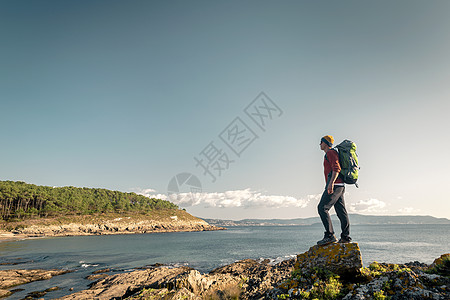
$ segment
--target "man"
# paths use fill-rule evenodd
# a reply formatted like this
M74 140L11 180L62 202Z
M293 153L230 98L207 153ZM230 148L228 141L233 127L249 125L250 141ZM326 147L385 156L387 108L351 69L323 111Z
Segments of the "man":
M347 243L352 241L349 235L349 220L344 201L345 186L343 181L339 176L341 168L339 161L339 155L337 151L331 148L334 142L334 139L330 134L321 138L320 147L325 153L324 162L324 172L326 184L325 188L318 206L318 212L325 228L325 234L323 239L317 242L318 245L326 245L337 241L329 213L329 210L334 206L337 215L340 221L342 233L339 243Z

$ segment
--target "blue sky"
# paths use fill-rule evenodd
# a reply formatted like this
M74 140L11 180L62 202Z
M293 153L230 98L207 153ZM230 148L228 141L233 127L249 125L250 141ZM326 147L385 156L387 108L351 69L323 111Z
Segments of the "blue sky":
M0 5L0 124L2 139L0 180L19 180L40 185L57 186L101 187L121 191L133 191L167 198L169 180L181 173L190 173L200 181L203 195L195 201L178 199L180 205L196 216L231 219L254 218L290 218L315 216L317 203L324 186L322 166L323 154L319 149L319 137L330 133L338 142L349 138L357 143L361 166L359 188L347 186L346 203L351 212L367 214L400 214L429 215L450 218L450 203L447 189L450 165L446 152L450 147L448 128L450 65L450 2L444 1L168 1L2 1ZM194 161L211 142L233 161L214 181ZM238 157L219 136L238 117L257 137ZM262 92L279 108L262 130L244 111Z

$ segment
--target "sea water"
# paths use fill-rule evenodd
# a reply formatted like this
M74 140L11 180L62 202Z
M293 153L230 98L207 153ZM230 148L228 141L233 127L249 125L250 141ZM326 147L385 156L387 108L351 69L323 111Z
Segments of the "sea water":
M65 269L74 271L64 275L56 276L49 280L35 282L16 287L26 290L11 295L8 299L22 299L30 292L44 290L50 287L58 286L60 290L48 293L45 298L52 299L87 288L90 281L84 278L94 271L107 268L111 269L110 274L118 273L153 264L160 263L175 266L188 266L203 272L246 258L259 259L268 259L273 263L288 259L306 251L324 236L321 225L311 226L269 226L231 227L223 231L164 233L68 237L46 238L0 243L0 269ZM450 252L450 243L448 238L450 231L450 225L353 225L351 231L352 239L360 245L364 266L374 261L396 263L404 263L415 261L430 263L442 254Z

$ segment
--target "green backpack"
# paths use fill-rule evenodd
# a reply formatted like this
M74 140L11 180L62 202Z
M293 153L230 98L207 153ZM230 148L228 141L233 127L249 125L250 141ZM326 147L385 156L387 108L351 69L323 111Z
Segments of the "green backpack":
M356 188L358 186L357 182L359 170L360 168L358 164L358 156L356 152L356 144L349 140L345 140L336 146L333 150L337 151L339 155L339 161L341 168L340 174L339 175L343 180L346 184L355 184Z

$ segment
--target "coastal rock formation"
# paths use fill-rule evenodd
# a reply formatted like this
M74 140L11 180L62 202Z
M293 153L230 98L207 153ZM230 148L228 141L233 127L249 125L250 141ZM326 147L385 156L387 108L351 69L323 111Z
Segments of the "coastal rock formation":
M342 277L327 269L328 265L322 262L327 258L322 254L327 251L335 252L330 249L341 247L346 248L338 251L356 251L356 246L335 245L324 249L314 249L299 255L297 259L292 259L273 265L266 261L261 262L250 259L243 260L216 269L207 274L203 274L189 267L172 267L157 265L142 268L130 272L108 275L109 268L92 272L106 276L92 283L88 289L67 295L59 299L177 299L201 300L206 299L342 299L348 300L371 299L436 299L450 299L450 278L444 275L448 270L450 254L443 255L430 266L417 262L402 265L373 262L367 267L360 268L359 272L351 276ZM11 294L6 288L31 281L46 279L68 271L20 270L0 271L2 297ZM30 297L43 295L59 288L55 287L41 292L29 293ZM342 263L356 260L351 257L341 256ZM313 264L314 261L322 263L321 268ZM335 258L329 257L331 263Z
M224 274L224 275L241 277L243 279L242 286L242 292L241 299L257 299L264 298L266 293L278 286L278 283L290 277L291 273L294 268L295 259L287 260L275 265L269 265L267 261L261 263L251 259L247 259L245 260L239 261L229 265L215 269L209 274Z
M430 265L429 270L433 271L436 273L446 276L450 276L450 253L448 253L442 255L438 258L434 260L434 262Z
M295 265L295 269L304 269L319 268L326 269L336 274L343 276L353 276L358 274L363 264L360 249L357 243L333 243L328 245L322 246L317 245L312 247L308 251L297 256L297 261Z
M344 247L339 251L355 251L357 245L334 245L328 249L315 249L308 251L310 259L301 254L297 260L293 259L275 265L248 259L215 269L208 274L202 274L195 270L187 267L172 268L163 266L157 266L122 274L111 275L94 283L89 289L66 296L60 299L191 299L195 300L208 299L341 299L349 300L364 299L384 299L388 296L392 299L450 299L450 277L429 273L429 266L418 263L412 263L404 265L372 263L368 268L360 268L359 273L354 273L353 277L348 276L343 278L327 269L327 265L323 263L322 268L313 265L313 261L320 261L325 258L321 255L332 248ZM347 260L354 262L346 266L356 266L358 261L351 257L340 256L343 263ZM321 256L321 260L316 259Z
M7 289L15 286L35 281L42 280L46 280L51 278L54 276L61 275L70 272L66 270L24 270L18 269L20 270L0 270L0 297L4 297L8 296L12 293Z
M123 298L130 297L130 299L141 298L145 295L161 296L170 294L173 297L183 296L189 299L202 299L198 296L221 291L225 292L235 289L239 292L239 285L242 280L240 276L229 276L221 274L211 274L203 275L196 270L186 267L173 268L167 267L153 267L148 269L135 271L127 273L112 275L93 283L89 289L68 295L60 299L104 299Z
M186 267L174 268L163 267L159 268L153 268L142 270L138 270L126 273L111 275L99 280L91 285L89 289L74 293L66 296L60 299L108 299L124 297L124 298L140 292L145 289L156 288L162 286L179 275L188 273L191 269Z
M98 223L86 224L74 223L55 225L34 225L24 228L17 229L13 232L16 234L30 236L68 236L91 235L114 234L151 233L156 232L198 231L204 231L217 230L222 228L215 227L200 219L194 220L180 220L176 218L161 221L157 220L135 220L131 218L118 218L111 220L105 220Z
M154 297L158 299L227 299L239 297L239 299L259 299L276 286L278 282L289 277L293 268L294 260L283 262L277 265L270 265L265 262L261 263L251 259L247 259L214 270L207 274L202 274L196 270L186 267L173 268L167 267L151 267L147 269L133 271L128 273L112 275L93 283L89 289L68 295L60 299L110 299L114 298L147 299Z
M392 299L450 299L450 278L436 274L431 274L427 272L427 268L405 265L385 264L374 262L367 269L363 269L363 277L369 282L363 282L350 288L348 292L343 299L347 300L360 299L374 299L372 298L384 299L388 297Z
M445 275L449 267L449 254L443 255L430 266L417 262L410 263L403 265L373 262L367 267L360 267L357 271L358 259L350 255L342 255L348 251L356 251L352 254L357 255L356 245L347 244L349 249L341 249L339 253L335 252L344 245L333 245L320 249L313 247L306 253L299 255L292 276L266 295L267 299L342 299L349 300L372 299L421 299L450 299L450 278ZM346 268L341 268L336 264L338 260ZM327 252L334 254L329 256L322 254ZM334 272L341 272L342 276Z

